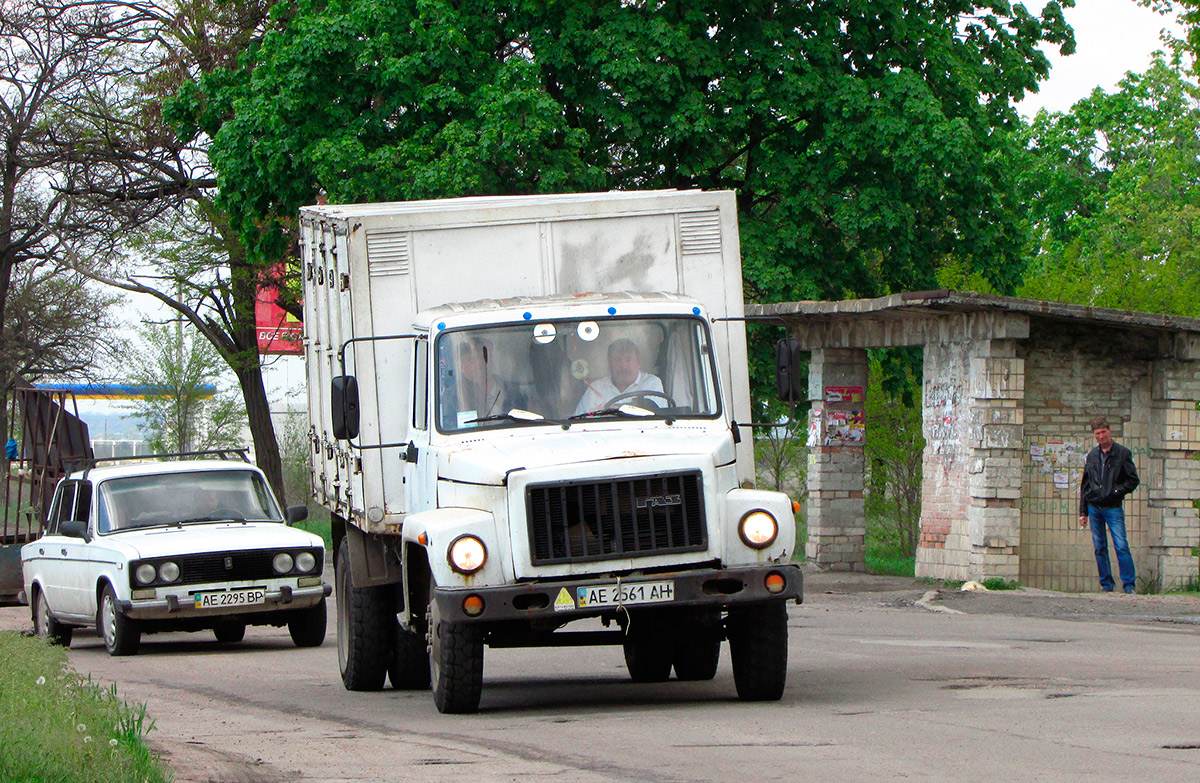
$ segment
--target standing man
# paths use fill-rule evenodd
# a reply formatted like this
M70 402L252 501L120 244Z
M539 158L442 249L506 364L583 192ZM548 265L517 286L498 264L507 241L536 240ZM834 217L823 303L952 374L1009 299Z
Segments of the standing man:
M1097 445L1087 455L1082 477L1079 524L1082 529L1090 524L1101 587L1103 591L1110 592L1115 588L1108 552L1106 528L1111 534L1125 593L1134 593L1136 586L1135 568L1127 540L1122 500L1140 484L1130 450L1113 440L1108 422L1102 417L1096 417L1090 423Z

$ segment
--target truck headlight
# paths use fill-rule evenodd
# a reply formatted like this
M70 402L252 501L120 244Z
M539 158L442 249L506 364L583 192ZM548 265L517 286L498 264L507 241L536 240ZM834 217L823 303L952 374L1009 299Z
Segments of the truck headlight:
M487 557L486 548L480 539L472 535L461 535L450 544L448 551L448 561L454 570L465 575L469 575L478 571L484 566Z
M749 547L756 549L763 549L771 545L777 537L778 531L778 525L774 517L768 512L761 510L754 510L743 516L739 524L739 534L743 542Z

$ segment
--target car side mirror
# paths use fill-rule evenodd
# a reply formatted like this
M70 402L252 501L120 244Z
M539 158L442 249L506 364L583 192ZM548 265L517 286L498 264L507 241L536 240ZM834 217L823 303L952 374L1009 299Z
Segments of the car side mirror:
M308 519L308 506L300 505L288 507L285 511L285 517L287 524L291 525Z
M334 438L341 440L354 439L359 435L359 399L356 377L348 375L333 377L331 384L331 413Z
M59 534L64 536L82 539L86 542L90 541L87 529L87 523L80 520L65 520L59 523L58 530Z
M799 341L794 338L786 338L777 343L776 350L777 393L780 400L794 403L807 398L807 384L806 379L802 380L803 366Z

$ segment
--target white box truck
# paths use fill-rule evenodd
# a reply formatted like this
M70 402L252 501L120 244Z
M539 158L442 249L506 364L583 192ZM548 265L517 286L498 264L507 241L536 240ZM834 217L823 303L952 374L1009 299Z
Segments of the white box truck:
M656 191L507 197L305 207L300 217L313 495L332 512L338 652L343 684L353 690L431 687L441 712L471 712L479 707L485 647L621 644L631 677L641 682L712 679L717 670L721 642L728 638L736 691L745 700L779 699L786 677L788 600L802 600L802 573L793 562L794 506L784 494L753 489L753 451L748 429L749 390L735 198L731 192ZM580 619L585 630L561 630Z

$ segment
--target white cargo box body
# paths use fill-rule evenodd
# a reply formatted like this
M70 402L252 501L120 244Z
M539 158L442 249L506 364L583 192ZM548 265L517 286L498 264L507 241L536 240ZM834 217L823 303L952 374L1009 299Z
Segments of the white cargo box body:
M338 353L351 338L359 339L345 349L345 372L358 378L362 445L406 442L411 421L413 340L370 341L363 339L413 334L416 313L442 305L487 299L623 292L665 292L685 295L702 303L711 317L725 416L740 421L749 421L749 390L744 323L740 319L744 312L735 197L732 192L654 191L566 195L468 198L417 202L312 206L301 210L304 320L314 479L318 500L348 519L362 518L368 509L381 509L388 518L406 513L399 505L404 472L399 447L358 451L333 437L330 398L332 377L342 374ZM752 454L748 438L738 448L738 479L752 479Z

